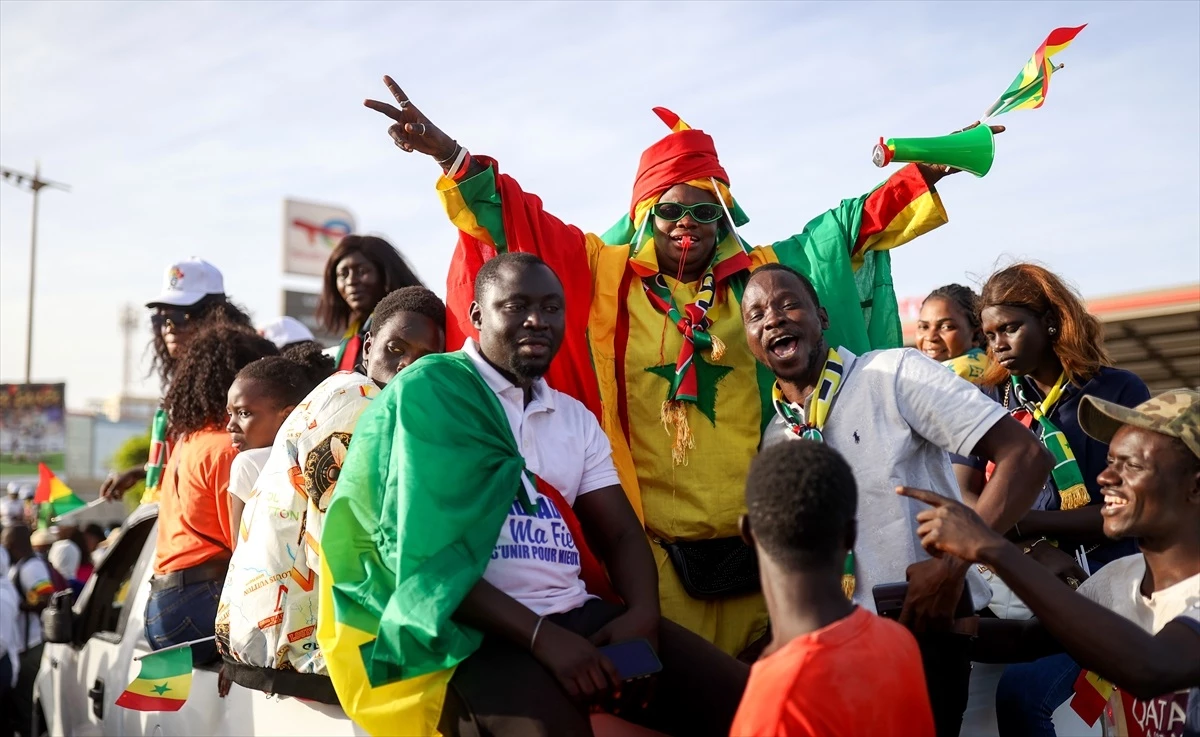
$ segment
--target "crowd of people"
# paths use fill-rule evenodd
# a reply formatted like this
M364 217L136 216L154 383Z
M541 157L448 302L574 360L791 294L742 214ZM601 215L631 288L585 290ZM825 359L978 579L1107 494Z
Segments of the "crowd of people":
M435 189L459 235L443 303L384 239L350 234L330 254L317 317L342 342L324 351L294 319L258 327L226 295L220 270L196 257L170 266L162 293L151 300L155 366L164 387L161 430L146 466L112 475L101 493L113 499L146 478L145 502L159 504L158 539L144 634L154 651L193 641L192 656L242 687L338 704L370 734L485 734L958 735L974 662L1009 662L995 697L1000 735L1054 735L1051 715L1082 683L1105 683L1113 734L1182 735L1200 731L1200 393L1182 389L1153 397L1135 374L1111 366L1099 323L1063 278L1034 263L1014 263L989 276L979 293L956 283L932 291L920 310L915 349L903 349L890 252L947 221L937 185L952 169L908 164L875 189L807 222L796 236L752 248L737 231L748 222L709 136L658 108L671 133L642 153L628 210L601 236L559 221L490 158L473 154L429 120L388 77L393 102L369 101L400 150L428 155L443 169ZM44 604L51 587L26 580L16 604L28 614ZM17 532L13 560L36 556Z
M24 735L32 718L32 693L43 650L43 635L39 612L56 592L68 591L77 596L107 552L111 532L94 523L81 526L67 519L55 526L33 529L39 518L31 487L11 483L0 511L0 633L0 722L0 736L9 737L16 728Z

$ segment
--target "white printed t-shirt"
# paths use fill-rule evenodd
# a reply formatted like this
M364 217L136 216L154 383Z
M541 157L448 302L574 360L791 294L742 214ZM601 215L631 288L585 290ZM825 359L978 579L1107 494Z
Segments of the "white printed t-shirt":
M921 502L895 494L896 486L920 488L960 501L962 496L947 454L970 455L979 440L1006 415L1004 408L944 366L912 349L879 350L856 356L844 348L837 349L844 366L844 378L822 432L825 443L839 452L851 467L858 490L855 603L874 612L873 586L906 581L906 567L929 557L920 544L915 516L927 506ZM967 582L976 611L986 606L991 598L990 588L974 566L967 572ZM763 435L762 448L797 437L776 413ZM815 391L803 408L793 406L803 417L815 397Z
M468 340L463 350L500 401L528 470L556 488L573 507L578 496L620 483L611 458L611 446L594 415L579 401L553 389L541 378L534 383L532 401L525 407L523 390L506 379L483 358L473 340ZM483 578L540 616L574 610L590 598L581 578L579 556L572 536L549 498L536 492L538 512L528 515L517 500L512 505Z
M336 488L337 479L359 417L380 391L368 377L352 372L337 372L323 381L285 418L244 510L238 544L233 554L218 606L215 625L218 649L233 660L252 666L324 674L326 666L316 638L321 540L324 516Z
M40 594L47 595L53 591L49 569L45 561L37 555L33 555L18 563L11 564L9 575L19 594L24 596L28 603L34 603ZM44 639L39 612L22 612L18 624L25 643L20 652L40 645Z
M245 503L249 500L254 487L267 460L270 456L272 448L268 447L243 450L235 456L231 466L230 473L229 492Z
M1157 634L1167 623L1180 618L1200 623L1200 573L1145 597L1140 590L1146 573L1145 558L1141 553L1111 561L1081 584L1077 592L1096 603L1130 620L1151 634ZM1200 689L1195 688L1160 696L1143 702L1128 695L1115 690L1110 702L1114 719L1109 724L1109 733L1117 737L1128 735L1143 735L1147 737L1173 737L1200 732Z

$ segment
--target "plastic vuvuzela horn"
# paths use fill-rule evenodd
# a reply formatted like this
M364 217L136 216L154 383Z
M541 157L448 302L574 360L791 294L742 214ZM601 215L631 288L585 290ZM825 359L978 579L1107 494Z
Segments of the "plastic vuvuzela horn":
M970 172L979 178L985 176L993 165L995 151L994 136L988 125L979 125L968 130L938 137L924 138L901 138L883 139L874 147L872 159L876 166L883 167L893 162L945 165Z

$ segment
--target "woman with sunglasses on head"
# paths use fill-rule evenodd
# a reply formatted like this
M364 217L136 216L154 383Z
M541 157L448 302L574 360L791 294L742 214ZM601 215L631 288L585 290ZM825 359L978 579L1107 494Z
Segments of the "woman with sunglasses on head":
M562 280L567 302L566 340L546 376L550 385L581 400L598 415L609 436L622 485L651 537L659 571L662 616L684 625L727 652L737 654L766 631L767 616L749 551L739 537L738 520L744 509L743 483L772 411L772 380L749 351L739 303L751 270L779 261L810 277L831 319L829 342L859 353L901 345L898 305L891 285L889 251L947 221L935 184L950 172L943 167L907 165L866 195L845 200L772 246L751 247L737 233L749 218L730 192L730 177L720 163L712 138L663 108L655 111L672 132L642 153L628 208L604 235L589 234L543 211L541 200L501 173L495 160L471 154L421 112L389 76L384 78L394 102L367 101L366 106L389 117L388 134L399 149L431 157L444 173L436 185L448 215L461 234L448 279L448 347L455 348L474 330L466 318L476 272L497 251L526 251L541 257ZM717 575L726 554L741 562L734 575ZM797 350L796 341L783 341L777 350ZM702 557L708 565L686 564Z
M1092 572L1112 560L1138 552L1134 539L1110 540L1104 536L1101 511L1105 499L1097 477L1108 465L1108 445L1087 435L1080 426L1077 409L1085 395L1133 408L1150 398L1146 385L1134 373L1113 367L1103 345L1101 325L1070 286L1046 268L1022 262L996 272L985 282L980 301L981 322L992 362L982 379L985 386L994 387L1003 405L1042 440L1055 459L1055 468L1035 503L1009 534L1061 577L1080 548ZM999 735L1054 735L1051 715L1070 695L1080 667L1067 655L1057 655L1007 667L997 687L996 707Z
M146 637L154 650L213 635L218 599L232 553L234 531L231 526L229 492L231 467L238 452L226 430L228 393L240 370L258 359L279 354L276 346L250 328L216 323L194 331L176 366L174 380L164 400L174 446L163 472L151 593L146 612ZM195 663L209 662L218 656L214 642L192 646Z
M151 371L157 372L164 390L171 386L174 369L191 335L202 326L220 323L244 327L252 326L250 317L240 308L228 300L224 292L223 274L214 266L196 256L170 265L165 272L163 291L145 305L151 312L152 339L151 348L153 353ZM165 463L167 450L165 435L166 419L164 411L160 408L153 424L151 459L146 466L132 468L109 476L101 486L100 493L102 498L119 499L131 487L147 478L148 469L152 466L160 467ZM157 483L148 485L148 494L143 496L143 502L154 501ZM156 447L159 458L155 464Z
M351 234L344 237L330 255L325 268L322 292L316 315L321 326L334 333L344 333L335 355L336 370L353 371L361 362L362 346L370 327L370 315L383 296L403 287L424 286L400 253L383 238Z

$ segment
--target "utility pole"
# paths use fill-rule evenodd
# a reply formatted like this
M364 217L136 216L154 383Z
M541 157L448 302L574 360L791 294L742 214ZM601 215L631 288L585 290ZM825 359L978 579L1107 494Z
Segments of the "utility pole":
M127 304L123 306L120 325L123 335L123 354L121 396L128 396L130 391L131 379L132 358L131 354L132 348L132 337L139 324L139 314L131 305Z
M47 187L57 188L69 192L70 186L40 178L40 162L35 162L35 171L33 175L6 168L0 166L0 177L20 188L32 192L33 197L28 301L25 367L25 383L31 383L34 302L35 290L37 234L39 193L42 188Z

